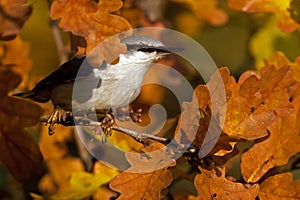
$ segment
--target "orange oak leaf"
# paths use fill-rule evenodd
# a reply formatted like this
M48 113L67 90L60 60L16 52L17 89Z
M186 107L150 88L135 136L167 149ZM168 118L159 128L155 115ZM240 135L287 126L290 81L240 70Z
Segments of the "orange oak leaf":
M255 74L251 75L249 72L249 77L243 78L243 82L239 82L239 93L228 100L227 105L227 110L225 124L223 129L225 133L231 136L244 139L251 140L263 137L267 135L267 127L274 123L276 119L284 117L290 114L293 110L293 106L289 100L293 93L292 88L295 86L296 82L293 76L293 72L292 68L288 66L284 66L278 69L271 65L261 70L261 77L259 77Z
M42 112L40 107L28 101L22 100L7 96L8 90L16 87L20 83L21 79L19 75L9 69L10 67L0 66L0 96L1 100L0 107L0 160L8 169L17 180L23 181L29 178L32 170L38 172L41 170L41 166L42 156L38 147L38 146L32 137L27 133L22 130L25 127L32 126L38 122Z
M16 37L22 27L24 23L29 17L32 11L32 6L28 4L27 5L27 0L1 0L0 3L0 40L10 40Z
M30 177L32 171L38 172L41 171L41 166L42 156L37 144L29 134L23 131L23 128L32 126L39 122L39 119L42 113L41 108L37 105L25 100L11 97L6 94L23 81L21 76L25 76L31 67L31 62L28 58L29 45L18 38L13 40L0 43L0 125L0 162L5 165L15 178L20 181L24 181Z
M118 200L125 200L129 199L136 200L144 199L151 200L161 199L161 190L167 187L171 184L172 180L172 175L170 171L166 169L162 169L147 173L128 173L124 172L119 175L112 180L109 184L110 188L121 193Z
M270 200L268 199L277 200L285 200L300 199L300 192L299 194L300 188L300 180L293 181L292 178L292 174L290 173L285 173L283 174L278 174L270 177L260 184L259 198L262 200Z
M211 171L204 169L200 168L201 174L196 175L194 182L196 188L198 192L198 197L197 195L196 200L218 199L227 200L238 199L249 200L253 200L258 195L259 189L259 184L249 185L245 185L241 183L235 182L228 180L225 176L225 169L221 168L220 170L222 174L221 176L217 176L216 172L212 170Z
M268 65L274 65L278 68L285 65L292 66L293 68L293 74L295 79L299 82L300 82L300 56L297 57L294 62L290 61L287 57L283 52L278 51L274 53L273 60L265 60L265 64Z
M127 160L132 165L129 169L112 179L109 185L111 189L121 193L120 197L118 199L122 200L123 199L148 199L146 200L162 199L161 190L169 186L173 180L171 172L166 168L170 166L170 163L174 163L174 161L170 159L163 145L158 143L154 143L149 146L143 149L147 154L134 155L129 152L126 153Z
M290 10L290 4L291 0L285 1L280 1L258 0L227 0L228 4L231 8L239 10L250 13L265 12L271 12L275 14L277 16L278 20L278 27L284 32L291 32L297 29L298 28L300 28L300 24L299 24L291 18L289 10Z
M66 31L70 31L73 35L84 37L86 41L86 51L87 55L90 52L98 45L107 38L121 32L131 29L131 27L127 20L120 16L115 15L111 13L116 11L120 9L123 5L121 0L102 0L97 4L95 1L89 0L82 1L78 0L67 0L59 1L57 0L52 3L50 13L51 18L55 20L57 19L61 19L59 26ZM128 31L126 35L131 34Z
M235 93L234 86L235 82L230 75L228 68L221 68L213 74L207 85L199 85L194 91L194 95L192 101L183 103L183 110L175 132L175 138L182 144L190 144L195 138L194 144L201 149L199 154L200 158L214 154L221 150L232 150L230 143L237 140L236 138L231 138L222 131L220 120L223 115L224 118L224 108L226 104L226 100ZM214 113L212 113L212 105L214 105Z
M292 102L295 106L294 112L290 115L278 121L268 128L270 133L269 138L261 142L256 144L248 151L242 155L241 169L244 179L248 182L255 182L259 180L268 170L276 166L283 165L287 163L289 158L293 155L300 151L300 145L299 147L300 137L299 131L300 129L300 112L299 108L300 103L300 99L299 97Z
M33 171L39 173L41 172L41 168L42 156L36 143L32 137L27 133L21 130L16 130L4 131L0 126L0 149L1 153L0 157L0 161L10 172L16 179L20 181L24 181L28 179Z
M188 6L188 8L192 10L195 15L201 20L206 21L212 25L218 26L216 25L222 25L226 23L228 19L227 13L217 7L217 1L215 0L207 0L203 1L191 0L186 1L180 0L172 0L172 1L180 3L183 3Z
M50 13L50 17L54 20L61 19L59 25L62 28L66 31L70 31L71 32L75 35L82 36L87 36L89 32L95 30L95 26L94 28L89 22L88 14L95 12L96 12L97 8L97 4L95 1L89 0L80 1L76 0L54 0L51 6Z

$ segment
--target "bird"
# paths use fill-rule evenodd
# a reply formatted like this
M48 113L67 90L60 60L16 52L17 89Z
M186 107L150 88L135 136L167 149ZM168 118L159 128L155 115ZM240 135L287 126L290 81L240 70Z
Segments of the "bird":
M38 82L34 88L29 91L12 94L13 96L32 99L37 102L44 103L51 100L54 108L47 121L50 136L54 133L54 124L63 124L66 120L67 116L72 116L73 112L101 111L105 117L100 119L106 132L110 132L110 127L114 122L114 118L110 112L113 108L119 108L130 104L137 98L141 91L142 83L145 75L150 68L159 60L165 56L179 49L180 48L168 48L160 41L151 37L145 36L130 36L120 41L127 46L127 51L119 55L119 61L115 64L110 64L105 61L98 67L91 66L88 61L88 56L84 56L79 58L74 58L63 64L39 82Z

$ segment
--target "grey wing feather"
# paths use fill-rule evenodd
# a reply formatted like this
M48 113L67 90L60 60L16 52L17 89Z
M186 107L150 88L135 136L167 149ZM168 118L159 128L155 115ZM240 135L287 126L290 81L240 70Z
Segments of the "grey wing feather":
M52 90L58 85L68 82L70 82L74 81L76 77L80 77L88 76L92 73L94 68L90 65L88 63L85 56L80 58L75 58L65 63L58 68L38 83L31 91L14 94L13 96L17 96L26 98L30 98L38 102L46 102L50 100ZM80 68L80 74L77 76L77 75ZM105 61L102 65L106 65Z

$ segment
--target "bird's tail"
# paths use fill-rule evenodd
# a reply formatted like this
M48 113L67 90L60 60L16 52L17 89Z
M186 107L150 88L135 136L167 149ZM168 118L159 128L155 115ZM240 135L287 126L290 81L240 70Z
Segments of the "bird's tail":
M33 91L29 91L27 92L22 92L14 94L12 95L14 96L26 98L33 98L35 94Z

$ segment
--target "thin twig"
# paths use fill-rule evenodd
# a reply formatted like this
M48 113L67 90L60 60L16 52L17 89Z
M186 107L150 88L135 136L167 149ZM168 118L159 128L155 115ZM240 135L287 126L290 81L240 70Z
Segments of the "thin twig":
M131 137L136 140L136 141L145 145L147 145L151 143L149 140L151 140L156 141L161 143L166 144L170 142L170 139L168 138L159 137L151 134L140 132L120 126L116 125L111 126L112 130L113 130L121 132ZM65 126L83 125L86 126L101 126L101 123L97 121L95 121L82 117L75 116L74 121L76 121L76 125L73 121L67 121L69 122L63 121L61 121L61 124ZM48 122L49 116L42 116L40 119L41 122Z
M57 49L59 58L60 60L60 64L61 64L65 63L68 59L68 57L65 51L65 50L62 38L60 32L60 31L56 22L49 17L50 25L53 35ZM49 0L47 0L49 11L50 12L51 5L51 1Z
M132 138L143 139L149 139L162 143L166 144L170 142L170 139L156 136L151 134L140 132L135 131L131 129L126 128L121 126L113 125L112 129L118 131L122 132L132 137Z

